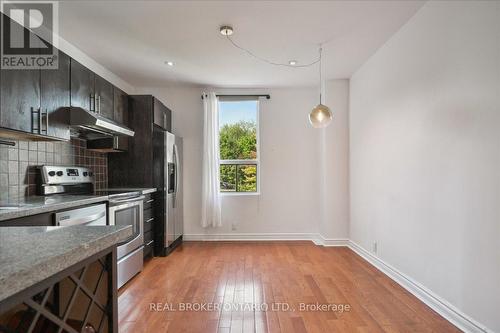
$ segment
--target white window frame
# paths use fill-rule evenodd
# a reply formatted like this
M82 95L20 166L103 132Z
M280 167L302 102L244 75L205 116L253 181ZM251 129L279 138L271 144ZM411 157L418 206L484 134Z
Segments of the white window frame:
M259 99L256 99L257 104L256 127L256 145L257 159L245 159L225 160L219 159L219 169L221 165L256 165L256 192L243 192L221 191L219 183L219 193L224 196L254 195L260 195L260 130L260 103ZM248 101L248 99L241 98L243 99L234 98L229 100L218 100L218 103L225 102L231 102ZM220 128L218 125L218 133L220 133ZM219 149L221 144L218 144Z

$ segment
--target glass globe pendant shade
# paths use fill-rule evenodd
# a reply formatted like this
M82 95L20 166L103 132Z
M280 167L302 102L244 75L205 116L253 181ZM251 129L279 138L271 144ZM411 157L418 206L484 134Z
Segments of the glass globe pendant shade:
M322 104L318 104L317 106L313 108L309 115L309 120L311 124L314 128L323 128L329 125L329 124L333 118L333 116L329 108L326 106Z

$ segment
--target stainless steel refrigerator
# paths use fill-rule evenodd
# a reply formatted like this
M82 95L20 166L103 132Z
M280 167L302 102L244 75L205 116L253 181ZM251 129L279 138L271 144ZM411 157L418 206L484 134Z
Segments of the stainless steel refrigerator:
M156 239L155 242L155 254L162 256L168 255L176 246L182 242L183 228L183 207L182 174L182 138L176 136L154 125L153 134L153 174L154 184L157 189L156 196L157 204L155 214Z

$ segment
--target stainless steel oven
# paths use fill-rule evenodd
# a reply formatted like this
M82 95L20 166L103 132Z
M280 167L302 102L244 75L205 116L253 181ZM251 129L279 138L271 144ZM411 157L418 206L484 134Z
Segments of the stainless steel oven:
M143 230L144 226L143 219L143 203L144 197L139 192L130 193L114 194L109 196L109 202L108 217L110 225L131 226L133 231L132 236L123 243L117 247L118 271L118 276L117 283L119 288L134 276L142 270L143 262Z
M134 234L117 248L117 283L119 288L143 269L143 231L144 227L143 220L143 203L144 197L141 191L121 189L111 189L100 191L94 191L94 176L92 171L88 168L72 166L42 166L37 177L38 193L48 198L52 195L86 195L107 196L109 204L106 215L106 205L102 204L63 212L56 214L56 224L61 226L78 224L97 225L106 225L106 216L109 225L131 226Z

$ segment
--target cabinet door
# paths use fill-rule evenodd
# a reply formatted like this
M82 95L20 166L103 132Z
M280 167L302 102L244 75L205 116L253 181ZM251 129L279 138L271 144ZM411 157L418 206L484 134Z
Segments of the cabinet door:
M165 128L168 132L172 132L172 113L170 109L168 108L166 108L165 113Z
M58 59L58 70L52 69L41 70L41 110L43 115L42 128L47 129L47 135L66 140L70 139L69 121L70 91L70 60L69 56L59 50Z
M22 69L16 70L8 69L1 69L1 86L0 127L38 134L42 134L40 127L39 129L40 121L39 117L40 99L40 70L26 70Z
M109 119L113 119L113 97L114 99L113 92L113 85L101 77L95 74L95 88L96 102L96 106L95 110L101 115Z
M128 95L120 89L114 86L114 115L113 117L115 122L128 126L128 110L129 106L128 99Z
M157 99L153 97L153 111L154 123L159 126L168 131L171 132L171 111L162 103Z
M54 218L53 213L44 213L40 214L24 217L19 218L3 221L2 222L2 227L11 227L34 226L54 226Z
M37 69L6 69L2 68L0 78L1 94L0 109L0 127L38 134L41 134L39 126L40 88L40 71ZM10 25L18 23L11 22L10 18L2 14L2 23ZM37 39L37 37L29 33L30 40ZM27 30L18 25L20 29Z
M95 111L95 90L94 73L92 72L84 66L73 59L71 59L71 106L80 107L86 110L91 111Z

